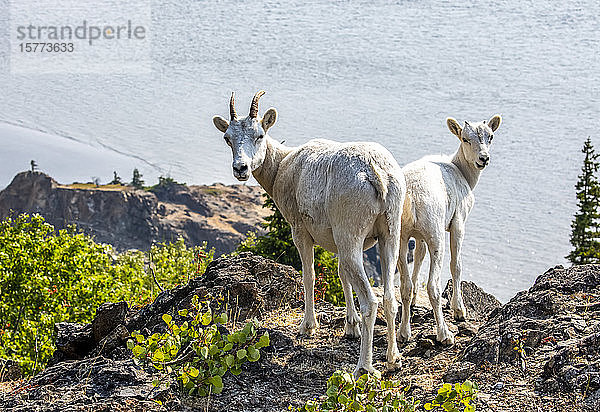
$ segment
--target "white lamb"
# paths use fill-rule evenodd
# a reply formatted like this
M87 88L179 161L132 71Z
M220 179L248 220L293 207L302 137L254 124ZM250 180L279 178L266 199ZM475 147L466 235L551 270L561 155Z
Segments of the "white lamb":
M262 120L258 118L258 99L265 93L261 91L254 96L248 116L239 120L235 111L233 94L230 101L230 122L219 116L213 118L214 125L221 131L233 154L233 174L238 180L245 181L252 174L274 201L284 217L291 225L293 239L302 260L305 312L300 328L301 333L312 334L318 325L314 309L314 283L315 279L313 246L317 244L339 255L339 275L342 282L346 304L345 334L354 336L361 335L360 357L354 375L360 375L363 371L375 372L372 363L372 350L373 332L377 308L377 301L363 266L362 252L379 241L384 289L384 306L388 335L387 362L394 365L399 359L395 328L397 305L394 292L393 279L400 243L401 216L406 188L400 167L388 150L375 143L338 143L327 140L312 140L297 148L286 147L268 136L267 132L276 121L277 113L274 108L267 109ZM358 296L362 318L360 331L358 327L359 319L352 297L353 289Z
M460 284L462 268L461 257L461 247L465 231L465 223L474 203L473 190L478 182L481 172L490 162L489 148L495 132L501 124L501 116L495 115L490 120L471 124L465 121L464 128L453 118L447 118L448 129L461 141L458 151L451 157L441 156L428 156L407 165L402 169L406 179L407 191L402 218L400 257L398 266L400 274L402 301L410 299L413 305L416 297L418 275L427 247L430 254L430 267L427 288L430 301L433 308L437 331L437 340L444 344L453 344L454 339L443 318L441 303L441 270L443 261L445 244L445 231L450 232L451 267L453 291L451 306L455 320L464 320L466 312L461 293ZM410 305L403 305L399 335L404 339L410 339ZM408 242L411 237L416 238L416 247L414 253L414 267L411 281L406 261Z

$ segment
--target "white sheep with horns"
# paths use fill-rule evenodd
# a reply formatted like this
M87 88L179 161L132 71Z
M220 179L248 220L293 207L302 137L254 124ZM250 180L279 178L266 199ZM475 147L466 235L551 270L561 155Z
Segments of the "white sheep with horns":
M474 204L473 190L477 184L481 173L490 161L489 149L495 132L501 124L501 116L495 115L488 121L473 123L465 122L464 128L453 118L447 118L447 125L450 130L461 142L457 151L452 157L440 156L428 156L407 165L402 169L406 178L407 191L402 218L400 257L398 266L400 275L402 301L410 300L413 305L417 294L417 283L419 271L427 249L430 255L430 266L427 287L429 298L434 312L437 340L444 344L454 344L454 338L443 318L441 303L441 274L445 245L445 231L450 232L451 269L453 290L451 306L455 320L465 320L466 311L463 301L460 286L462 270L461 255L461 248L465 232L465 223ZM403 305L399 334L402 339L409 339L411 334L410 325L410 305ZM414 263L412 278L410 278L406 261L408 242L411 237L415 238Z
M398 309L393 282L400 244L401 217L406 188L401 169L391 154L379 144L366 142L354 143L339 143L318 138L298 147L286 147L266 134L276 121L277 112L273 107L267 110L262 119L258 118L258 102L264 91L255 94L247 117L239 119L235 110L233 93L230 100L230 122L219 116L213 118L214 125L221 131L233 154L233 174L239 181L246 181L252 174L273 200L291 226L293 239L302 260L305 312L299 331L303 334L312 334L318 326L314 306L314 245L318 244L339 256L339 274L343 287L346 305L345 335L361 336L360 357L354 373L375 372L372 363L373 332L377 309L377 301L363 266L363 251L379 241L384 291L383 301L388 333L387 361L390 366L398 363L400 355L396 343L395 319ZM362 318L358 317L352 296L353 289L358 297Z

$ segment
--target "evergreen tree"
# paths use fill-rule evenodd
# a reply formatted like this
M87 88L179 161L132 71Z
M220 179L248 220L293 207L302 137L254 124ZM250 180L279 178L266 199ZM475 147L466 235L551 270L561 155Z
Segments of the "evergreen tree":
M570 242L575 249L566 257L574 264L600 263L600 214L599 210L600 204L600 185L595 174L599 171L600 163L598 160L599 155L595 153L590 137L584 143L582 151L585 155L585 157L582 169L582 174L578 176L578 181L576 185L579 212L575 214L574 219L571 225L572 231Z
M121 179L118 175L116 171L112 172L114 173L113 181L110 182L111 185L121 185L123 184Z
M143 189L143 186L145 182L141 179L142 175L136 167L133 171L132 186L138 189Z

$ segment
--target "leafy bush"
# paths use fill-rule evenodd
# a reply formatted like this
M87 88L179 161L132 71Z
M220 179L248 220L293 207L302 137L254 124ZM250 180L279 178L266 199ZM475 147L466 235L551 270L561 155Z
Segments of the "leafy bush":
M264 236L257 236L253 233L249 233L246 239L241 243L235 252L243 252L248 251L253 253L293 267L299 271L303 270L300 257L292 239L291 228L271 198L265 195L265 201L262 207L269 208L274 212L265 219L264 227L268 230ZM337 306L345 305L341 282L337 273L338 267L338 260L333 253L329 252L317 245L314 252L316 285L315 290L315 297L323 299Z
M475 412L475 407L473 403L477 395L478 391L477 385L467 380L463 384L457 383L453 385L449 383L444 383L442 387L438 390L438 394L433 401L424 405L425 410L432 410L435 408L450 412L458 412L462 411L467 412Z
M326 399L322 401L308 401L305 405L295 410L300 412L351 411L366 411L370 412L391 411L414 412L418 406L420 402L405 396L405 391L400 389L400 384L394 381L381 379L372 375L365 374L355 380L350 373L343 371L336 371L327 381Z
M401 388L399 381L383 380L378 376L364 374L356 380L350 373L338 370L328 379L325 399L321 401L313 400L307 401L305 405L295 409L296 412L354 411L381 412L390 412L394 411L407 412L414 412L419 406L421 402L413 397L408 398L406 394L407 388ZM446 383L438 390L438 394L434 400L424 404L425 410L441 410L451 412L475 412L473 403L477 395L477 386L469 381L453 385Z
M128 340L127 345L132 351L135 360L139 363L150 364L162 373L161 379L152 382L155 387L170 379L177 379L182 390L190 395L195 393L202 397L212 393L219 394L223 389L223 377L228 371L234 375L241 374L241 366L245 361L254 362L260 359L260 349L269 345L269 336L267 332L258 338L256 330L258 325L254 322L247 322L243 329L230 334L223 334L217 325L225 325L229 319L225 312L217 314L212 308L209 301L202 301L195 295L192 300L192 310L183 309L178 311L178 315L186 320L179 324L175 323L171 315L165 313L162 317L167 326L165 334L155 333L147 338L138 332L132 332L133 339Z
M144 252L116 254L109 245L96 244L89 236L79 233L72 227L58 232L40 216L23 214L0 222L0 357L12 359L19 362L25 375L40 371L54 352L53 331L55 322L90 322L93 318L97 307L104 302L126 300L131 305L141 304L154 298L158 293L153 280L145 271ZM175 277L175 273L199 273L212 257L212 253L207 253L204 247L187 249L181 240L171 244L162 244L152 247L157 278L167 287L184 279Z

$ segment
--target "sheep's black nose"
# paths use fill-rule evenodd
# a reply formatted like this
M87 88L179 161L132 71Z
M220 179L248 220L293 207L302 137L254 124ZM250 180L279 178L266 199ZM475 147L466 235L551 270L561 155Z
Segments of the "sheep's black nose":
M244 174L247 173L248 169L248 166L244 164L245 165L237 166L233 166L233 169L240 174Z
M479 160L484 164L487 164L489 161L489 155L487 154L483 154L479 156Z

